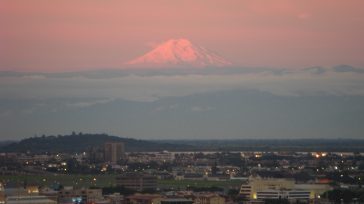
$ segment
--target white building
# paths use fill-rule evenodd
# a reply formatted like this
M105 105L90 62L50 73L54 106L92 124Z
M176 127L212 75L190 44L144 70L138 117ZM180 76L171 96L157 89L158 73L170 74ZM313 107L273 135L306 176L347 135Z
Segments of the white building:
M326 191L331 190L331 186L324 184L296 184L294 180L290 179L283 179L269 178L265 179L261 178L250 178L246 184L241 185L240 194L251 200L279 199L298 200L311 200L317 198Z
M311 199L311 192L306 190L294 190L292 189L288 190L282 189L283 190L267 189L269 190L265 190L256 192L255 197L255 198L260 200L271 199L279 199L298 200L307 200Z
M44 196L11 196L6 198L6 204L57 204L57 201L49 199L48 197Z

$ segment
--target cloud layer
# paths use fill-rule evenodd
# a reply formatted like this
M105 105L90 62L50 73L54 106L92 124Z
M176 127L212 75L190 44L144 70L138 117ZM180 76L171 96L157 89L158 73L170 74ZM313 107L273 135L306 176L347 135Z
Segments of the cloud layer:
M364 95L364 69L344 65L331 68L315 67L297 70L258 68L242 68L179 70L179 69L163 71L164 70L116 70L90 71L74 73L26 73L4 72L0 73L0 98L38 98L42 99L53 98L104 98L113 99L117 98L126 100L143 101L150 101L165 97L176 96L183 96L200 93L239 89L248 90L256 90L268 92L277 95L288 95L293 96L322 94L337 95Z
M344 65L331 68L315 67L297 70L258 68L232 68L228 69L174 70L163 71L159 70L108 70L71 73L34 73L0 72L0 104L1 134L7 139L26 137L41 133L52 134L67 133L71 131L96 132L104 132L131 137L148 139L217 138L225 137L230 138L309 138L316 137L325 138L342 137L359 138L363 132L364 110L364 76L363 69Z

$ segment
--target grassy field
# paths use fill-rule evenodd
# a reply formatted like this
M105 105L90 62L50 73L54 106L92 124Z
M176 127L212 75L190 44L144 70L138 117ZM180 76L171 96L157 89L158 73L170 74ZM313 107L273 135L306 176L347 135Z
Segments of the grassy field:
M22 184L26 182L30 184L34 184L47 186L51 186L54 184L61 184L64 186L87 187L95 186L102 187L115 185L115 175L75 175L53 174L49 174L45 175L28 175L4 176L0 175L0 182L7 183L9 182L14 183Z
M179 180L181 181L173 180L159 180L159 187L162 188L168 188L183 189L187 187L212 187L229 188L233 188L240 187L241 183L241 181L237 180L219 181L215 181L197 180Z
M97 186L98 187L104 187L111 186L115 185L115 179L116 175L75 175L53 174L47 175L22 175L0 176L0 182L5 183L17 183L21 185L25 182L29 184L34 184L47 186L51 186L54 184L61 184L64 186L87 187ZM165 188L184 189L187 187L210 187L233 188L241 186L241 181L236 180L224 181L204 181L196 180L198 181L190 180L183 180L179 181L175 180L158 180L158 186L161 188Z

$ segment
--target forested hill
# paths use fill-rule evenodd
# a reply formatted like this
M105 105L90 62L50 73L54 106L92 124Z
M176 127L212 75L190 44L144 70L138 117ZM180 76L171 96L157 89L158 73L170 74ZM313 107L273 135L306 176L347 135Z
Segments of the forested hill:
M12 143L1 147L0 152L30 152L34 153L55 152L65 152L69 153L86 151L92 147L100 147L106 142L124 142L126 151L155 151L172 150L179 151L189 147L189 145L181 144L173 144L157 142L127 138L124 138L116 136L110 136L106 134L81 134L83 133L76 134L74 133L70 135L58 136L49 136L33 137L21 140L21 141Z
M74 133L69 135L31 137L17 142L6 142L0 143L0 152L20 152L43 153L47 152L54 153L64 152L69 153L73 153L87 151L92 147L102 147L105 142L110 142L115 141L124 143L126 151L130 152L153 151L161 151L165 150L172 151L310 151L323 151L364 152L364 140L356 139L278 139L274 140L270 139L252 139L230 140L140 140L115 136L110 136L106 134L78 134Z

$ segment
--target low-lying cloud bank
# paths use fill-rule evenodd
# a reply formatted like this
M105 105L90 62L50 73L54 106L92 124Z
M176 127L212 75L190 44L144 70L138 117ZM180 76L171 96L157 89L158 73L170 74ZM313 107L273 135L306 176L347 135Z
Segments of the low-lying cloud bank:
M256 68L240 68L218 69L212 68L189 70L111 70L68 73L32 73L0 72L0 98L43 98L103 98L112 99L117 98L136 101L153 101L163 97L178 96L184 96L193 94L229 90L254 90L265 91L277 95L288 95L292 96L326 94L333 95L364 95L364 69L356 68L344 65L331 68L315 67L299 70Z
M106 70L72 73L32 73L0 72L0 134L3 139L13 139L27 137L37 134L65 134L72 131L95 132L105 132L116 135L147 139L186 139L230 138L234 139L245 138L361 138L364 130L364 73L361 69L348 66L340 66L331 68L314 67L298 70L259 68L245 68L181 70Z

